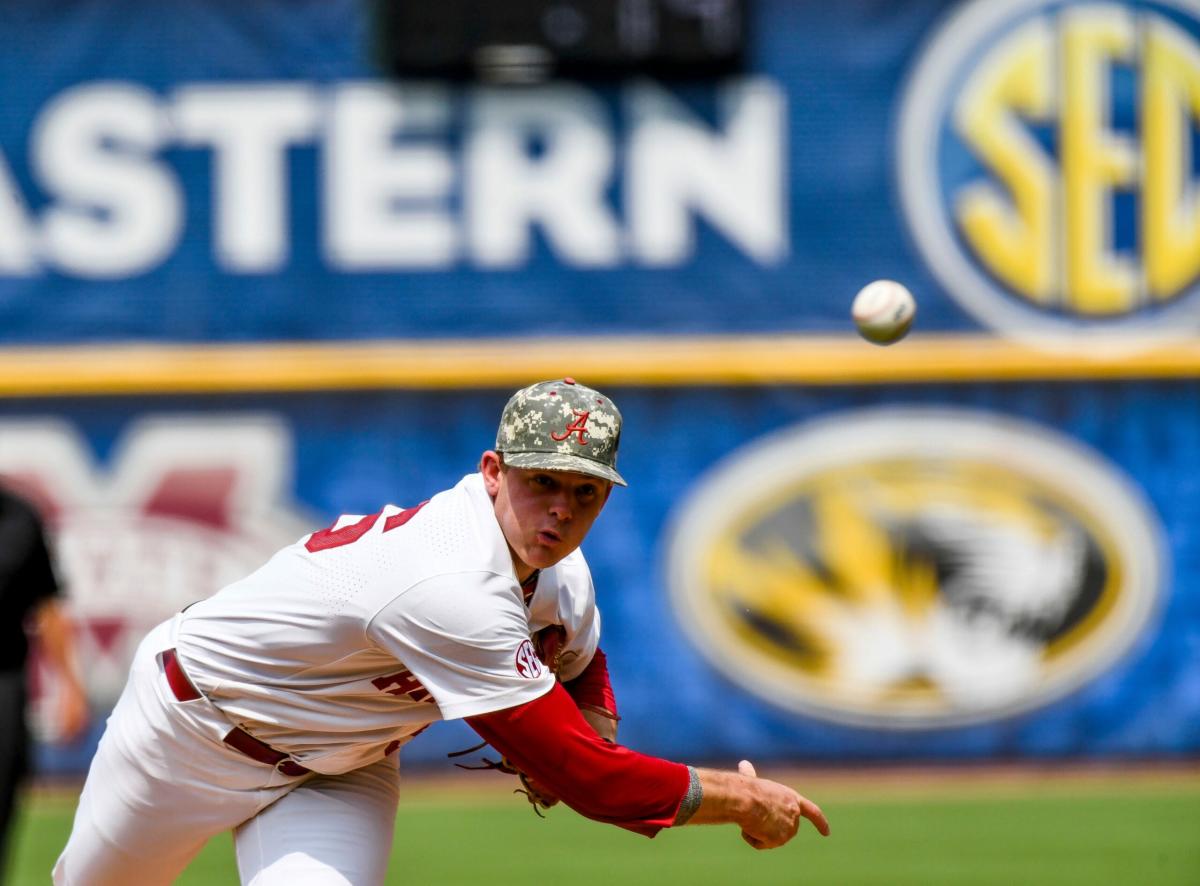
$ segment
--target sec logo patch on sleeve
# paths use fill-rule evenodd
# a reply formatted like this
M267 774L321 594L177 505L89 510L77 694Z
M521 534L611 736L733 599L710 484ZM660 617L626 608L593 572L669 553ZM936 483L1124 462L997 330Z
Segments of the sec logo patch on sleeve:
M527 679L534 679L540 677L543 671L543 666L534 649L531 641L526 640L518 647L515 657L515 664L518 674Z

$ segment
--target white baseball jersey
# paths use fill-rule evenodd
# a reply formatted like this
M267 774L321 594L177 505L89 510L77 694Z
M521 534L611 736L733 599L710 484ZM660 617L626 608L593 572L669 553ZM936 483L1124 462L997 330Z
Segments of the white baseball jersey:
M550 690L555 677L536 659L530 634L552 623L566 628L561 677L567 681L587 667L598 645L600 625L589 568L579 550L542 572L528 607L481 475L473 473L417 510L388 506L376 515L342 517L332 529L315 533L284 549L254 573L187 609L178 620L177 655L189 678L232 722L317 772L337 775L381 759L432 721L477 715L529 702Z

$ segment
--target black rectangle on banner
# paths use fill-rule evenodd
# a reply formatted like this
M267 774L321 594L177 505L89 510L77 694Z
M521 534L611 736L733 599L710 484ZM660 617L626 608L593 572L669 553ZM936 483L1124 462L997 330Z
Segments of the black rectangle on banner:
M692 78L715 77L739 70L746 45L747 13L745 0L512 0L503 4L476 0L441 0L437 3L408 3L380 0L374 4L373 37L375 58L384 70L400 76L433 76L511 82L536 82L555 75L576 79L604 79L640 75Z

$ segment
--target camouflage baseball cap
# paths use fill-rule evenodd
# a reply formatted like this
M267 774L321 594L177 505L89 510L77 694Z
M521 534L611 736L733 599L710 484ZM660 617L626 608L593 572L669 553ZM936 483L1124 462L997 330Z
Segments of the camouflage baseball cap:
M615 469L622 420L619 410L607 396L568 378L537 383L515 393L504 408L497 434L495 449L503 455L506 464L519 468L577 472L605 479L622 486L628 485Z

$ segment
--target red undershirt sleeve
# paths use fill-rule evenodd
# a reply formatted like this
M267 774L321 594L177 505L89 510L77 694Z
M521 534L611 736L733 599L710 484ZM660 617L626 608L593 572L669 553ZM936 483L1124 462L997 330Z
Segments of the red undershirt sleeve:
M558 683L549 692L533 701L502 710L465 718L474 730L513 765L544 786L579 814L651 837L674 822L691 781L687 766L638 753L600 738L583 719L569 693Z
M602 650L597 648L587 667L575 678L562 684L579 708L588 709L614 720L619 720L615 698L607 668L606 657Z

